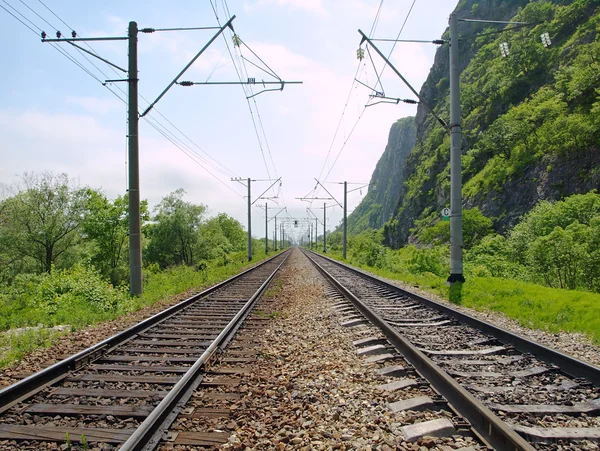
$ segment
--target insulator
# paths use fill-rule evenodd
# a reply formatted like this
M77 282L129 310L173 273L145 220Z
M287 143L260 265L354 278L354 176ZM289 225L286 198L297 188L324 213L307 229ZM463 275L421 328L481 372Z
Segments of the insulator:
M61 32L59 30L58 32L57 30L56 35L57 38L61 38L62 36Z
M77 37L77 33L73 30L71 33L72 38L76 38Z
M46 39L47 35L45 31L42 31L41 34L42 39Z

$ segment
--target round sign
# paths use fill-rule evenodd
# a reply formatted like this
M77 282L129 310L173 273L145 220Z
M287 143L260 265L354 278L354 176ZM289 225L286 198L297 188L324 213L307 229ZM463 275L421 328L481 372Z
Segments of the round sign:
M444 208L442 211L442 216L447 217L449 217L451 213L451 212L450 208Z

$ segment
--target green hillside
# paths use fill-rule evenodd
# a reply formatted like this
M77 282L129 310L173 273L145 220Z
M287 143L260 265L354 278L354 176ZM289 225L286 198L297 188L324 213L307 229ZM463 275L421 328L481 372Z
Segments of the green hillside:
M461 78L460 82L463 125L463 202L466 209L475 208L492 220L493 229L504 234L541 200L557 201L573 194L584 193L600 188L600 39L598 35L600 16L599 2L590 0L564 1L486 1L464 0L455 9L459 18L479 18L527 22L533 25L502 32L499 25L459 22ZM392 218L384 226L385 243L395 248L405 245L411 236L417 239L421 231L439 222L439 211L450 204L449 133L420 106L415 121L416 143L401 169L405 181L398 193ZM448 44L439 48L429 76L420 93L444 120L449 120ZM351 224L378 226L377 200L382 198L388 186L381 182L376 184L352 217ZM398 169L387 166L388 173L378 172L379 180L390 180ZM540 39L542 32L548 32L552 41L551 47L545 49ZM503 42L509 43L510 55L502 57L499 46Z

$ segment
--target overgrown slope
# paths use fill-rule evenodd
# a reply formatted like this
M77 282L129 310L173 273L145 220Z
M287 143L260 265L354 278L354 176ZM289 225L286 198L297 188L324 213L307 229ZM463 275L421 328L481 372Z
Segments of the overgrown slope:
M600 188L600 39L598 35L600 8L598 1L590 0L563 1L487 0L461 0L456 10L459 18L524 21L535 25L498 33L500 26L459 21L461 85L461 104L463 124L463 201L466 208L478 207L482 213L491 218L497 231L503 232L512 227L520 217L541 200L558 200L575 193L585 193ZM403 171L406 180L400 191L392 219L384 226L385 241L394 248L404 245L416 228L430 226L439 220L439 209L450 205L449 133L420 105L416 117L416 144L408 156ZM431 72L420 93L446 121L449 117L448 44L439 47ZM539 38L544 31L550 34L552 46L546 49ZM500 42L507 42L511 51L507 58L502 57L499 48ZM372 192L372 198L378 198L382 193ZM379 191L377 184L372 191Z

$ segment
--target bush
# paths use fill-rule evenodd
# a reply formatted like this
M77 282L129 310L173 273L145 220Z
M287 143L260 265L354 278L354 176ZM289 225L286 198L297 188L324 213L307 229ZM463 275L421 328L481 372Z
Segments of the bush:
M449 266L449 246L438 246L430 248L422 248L420 249L412 245L408 247L410 251L409 270L413 273L424 273L428 272L438 276L442 276L447 273Z
M11 286L4 288L1 296L0 315L2 319L0 326L3 329L43 324L48 325L67 324L76 325L88 324L105 318L127 304L127 295L123 289L115 289L94 268L77 265L69 269L59 270L53 270L49 273L35 274L22 274L17 276Z

